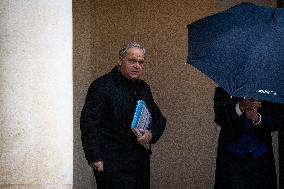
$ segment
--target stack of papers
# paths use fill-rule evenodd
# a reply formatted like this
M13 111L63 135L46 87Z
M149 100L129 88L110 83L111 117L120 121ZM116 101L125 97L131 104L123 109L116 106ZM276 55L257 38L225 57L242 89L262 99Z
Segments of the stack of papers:
M138 100L137 103L134 115L131 126L131 128L137 137L141 137L142 135L141 131L139 130L146 130L151 125L152 119L151 115L144 101L142 100Z

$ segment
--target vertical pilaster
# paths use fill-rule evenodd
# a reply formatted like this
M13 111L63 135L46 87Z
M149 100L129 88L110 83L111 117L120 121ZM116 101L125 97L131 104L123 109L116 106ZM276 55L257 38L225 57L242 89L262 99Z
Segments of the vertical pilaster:
M67 0L0 0L0 137L0 188L35 189L47 188L62 189L72 188L73 157L72 146L73 141L72 84L72 0Z

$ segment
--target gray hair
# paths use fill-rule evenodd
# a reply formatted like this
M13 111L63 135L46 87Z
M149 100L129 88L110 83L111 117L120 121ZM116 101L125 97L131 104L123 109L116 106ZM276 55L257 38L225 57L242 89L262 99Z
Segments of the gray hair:
M127 51L128 49L132 48L136 48L140 49L143 53L145 56L146 52L146 49L141 45L135 42L131 42L127 44L122 46L120 50L119 51L119 59L121 59L121 60L126 57Z

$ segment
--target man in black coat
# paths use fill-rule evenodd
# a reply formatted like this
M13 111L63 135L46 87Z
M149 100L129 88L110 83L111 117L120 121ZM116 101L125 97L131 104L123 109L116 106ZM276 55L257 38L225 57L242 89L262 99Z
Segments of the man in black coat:
M277 189L277 177L273 153L271 132L277 131L281 124L281 108L280 104L264 101L258 101L253 99L245 98L231 97L225 90L220 87L215 88L214 101L215 123L221 127L218 143L217 154L215 178L215 189Z
M92 82L88 90L84 106L82 110L80 123L82 143L86 159L93 169L98 189L150 189L150 160L151 148L145 148L145 146L157 142L164 130L166 125L166 120L155 103L149 85L144 81L139 79L144 64L145 54L145 48L136 43L129 43L121 48L119 52L119 60L117 65L107 74L99 78ZM142 136L137 138L131 129L131 125L135 110L136 104L138 100L143 100L150 112L152 117L152 123L148 129L142 131Z

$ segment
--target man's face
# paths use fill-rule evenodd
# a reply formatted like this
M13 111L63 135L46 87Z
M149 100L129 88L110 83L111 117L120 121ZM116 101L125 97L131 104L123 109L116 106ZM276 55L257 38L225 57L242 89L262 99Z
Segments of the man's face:
M119 60L118 65L119 65L119 69L124 76L131 80L135 80L139 78L141 74L144 62L144 54L142 50L138 48L131 48L127 50L127 52L126 57L121 60Z

